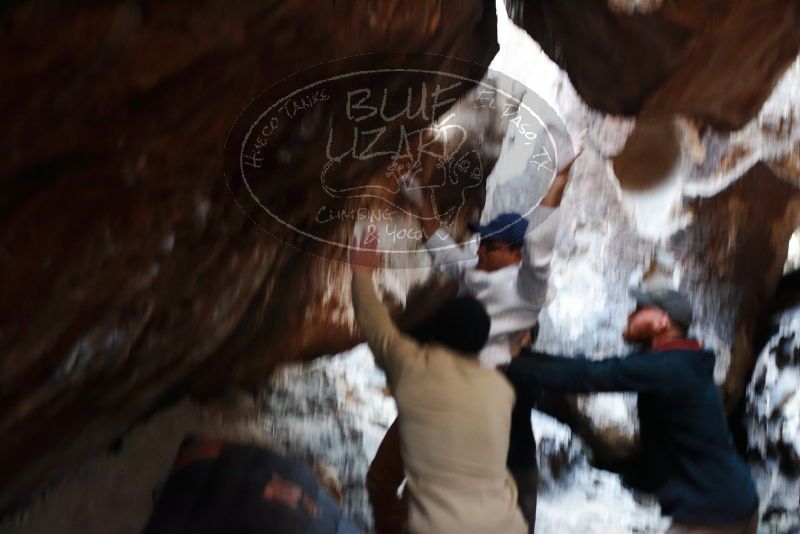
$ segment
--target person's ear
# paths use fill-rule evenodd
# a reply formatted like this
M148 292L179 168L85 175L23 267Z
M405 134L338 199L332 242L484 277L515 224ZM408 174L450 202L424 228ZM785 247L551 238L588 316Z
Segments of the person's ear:
M515 261L522 261L523 257L523 253L521 248L517 248L513 249L513 257Z
M662 312L657 324L658 330L659 333L663 332L669 329L670 325L670 320L668 315L664 312Z

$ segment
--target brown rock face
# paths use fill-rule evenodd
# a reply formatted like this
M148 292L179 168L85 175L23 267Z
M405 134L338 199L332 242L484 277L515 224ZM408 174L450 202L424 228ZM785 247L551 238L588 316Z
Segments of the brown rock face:
M532 36L552 59L567 71L574 86L586 103L602 111L625 115L682 113L721 130L739 129L755 115L785 69L794 59L800 46L800 5L792 0L739 1L713 0L665 0L661 2L644 2L646 9L634 9L639 2L593 0L588 2L550 2L531 0L510 0L511 17Z
M493 2L467 1L445 16L442 2L333 2L312 6L295 1L236 2L208 0L187 6L120 1L82 4L76 9L45 1L18 2L0 11L3 77L0 99L6 125L0 136L7 149L0 163L0 277L3 281L0 302L0 430L0 509L87 453L111 442L134 421L174 394L185 392L187 381L212 363L213 379L201 383L224 384L237 364L248 359L262 375L281 361L344 348L356 341L346 324L334 323L321 305L314 333L300 333L307 303L321 301L329 263L279 243L251 222L232 199L222 175L223 143L238 114L259 93L282 78L323 61L370 52L433 53L415 65L434 70L447 68L479 78L496 50L496 17ZM307 217L304 162L297 159L264 178L267 195L291 194L296 219ZM386 86L390 95L404 95L413 77L398 75ZM368 181L377 169L368 162L350 168L355 183ZM302 145L286 131L280 145L296 157ZM402 55L395 55L392 65L381 59L374 67L403 67ZM322 103L315 124L325 124L331 114ZM456 98L471 86L467 82L455 90ZM434 75L413 78L432 83ZM432 119L417 118L420 127ZM475 63L460 63L446 55Z

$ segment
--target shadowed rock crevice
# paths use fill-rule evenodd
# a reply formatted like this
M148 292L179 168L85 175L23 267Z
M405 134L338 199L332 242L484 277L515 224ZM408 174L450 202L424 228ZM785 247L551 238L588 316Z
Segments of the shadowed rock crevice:
M755 115L784 71L796 57L800 40L800 6L790 0L748 2L665 0L651 10L637 11L634 2L606 2L599 0L584 2L552 2L537 0L510 0L508 4L512 19L528 32L554 61L566 70L575 88L587 104L602 111L624 115L681 113L722 130L739 129Z

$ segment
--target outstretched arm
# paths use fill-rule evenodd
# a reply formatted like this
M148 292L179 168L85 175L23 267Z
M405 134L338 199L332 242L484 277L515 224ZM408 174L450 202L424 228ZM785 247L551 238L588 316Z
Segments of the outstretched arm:
M401 333L391 318L387 310L376 294L371 274L380 261L380 255L376 252L377 236L364 235L359 247L350 254L350 261L353 267L352 288L353 305L356 323L374 355L377 365L385 371L390 385L395 385L405 366L410 365L420 352L420 346L411 338Z
M517 281L517 291L526 302L537 309L543 308L546 302L552 258L553 258L555 240L560 221L560 211L550 207L540 206L533 211L530 224L533 229L526 234L523 249L523 258Z
M560 220L560 206L567 183L568 185L570 169L580 152L561 167L547 192L529 218L529 225L531 229L526 236L523 251L523 260L518 280L518 292L531 306L540 309L545 305L546 301L550 271L550 266L553 255L556 234Z
M650 353L641 353L626 357L617 357L600 360L548 356L540 353L535 353L531 356L513 359L506 369L506 373L510 381L518 388L529 389L534 388L579 393L602 392L663 392L674 391L681 378L678 366L661 355Z

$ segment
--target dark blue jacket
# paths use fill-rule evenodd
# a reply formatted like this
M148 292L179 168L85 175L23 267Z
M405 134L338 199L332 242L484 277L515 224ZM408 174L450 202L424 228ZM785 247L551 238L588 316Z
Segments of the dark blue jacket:
M189 437L184 441L143 534L259 534L263 533L284 534L360 534L355 526L344 518L334 498L323 488L309 468L302 462L254 445L229 443L213 438Z
M638 392L638 409L643 460L642 467L646 472L649 489L657 496L663 512L679 522L707 525L727 525L739 522L750 516L758 505L758 498L749 469L733 447L720 393L713 379L714 353L703 350L678 349L646 352L620 358L597 360L552 357L537 353L514 359L505 372L516 388L523 392L532 388L552 389L578 393L601 392Z

